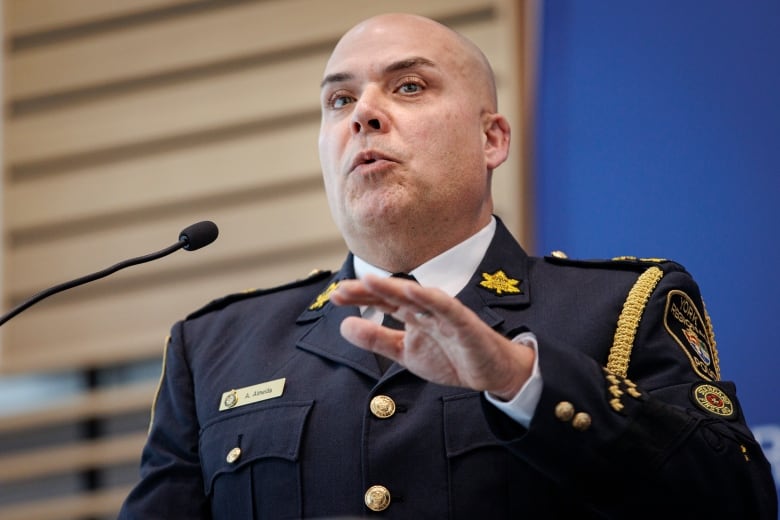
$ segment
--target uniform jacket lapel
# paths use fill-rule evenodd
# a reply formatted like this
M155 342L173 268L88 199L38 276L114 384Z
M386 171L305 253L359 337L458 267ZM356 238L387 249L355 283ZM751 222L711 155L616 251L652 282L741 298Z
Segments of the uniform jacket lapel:
M359 348L353 345L340 335L340 323L349 316L359 316L359 309L355 307L342 307L334 305L328 301L318 308L308 308L298 317L297 324L302 327L303 332L297 343L297 347L340 364L345 365L372 377L379 377L381 373L374 354ZM350 253L341 268L330 280L325 287L342 280L354 279L353 257Z
M522 326L520 313L514 311L527 307L530 303L531 285L529 278L528 256L498 217L495 235L482 261L468 283L457 296L459 300L477 314L485 322L493 328L506 334ZM504 291L495 281L503 279L499 273L503 273L504 277L512 283L517 292Z

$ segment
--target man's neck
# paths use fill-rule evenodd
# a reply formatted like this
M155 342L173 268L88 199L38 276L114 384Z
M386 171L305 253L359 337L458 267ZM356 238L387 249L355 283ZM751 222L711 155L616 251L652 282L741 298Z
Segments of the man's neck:
M487 226L495 221L491 214L486 222L480 223L470 228L464 228L458 232L432 233L428 230L412 230L407 233L387 233L391 238L375 235L359 241L362 247L347 243L354 254L370 264L391 273L400 272L408 273L422 265L455 247L477 234Z

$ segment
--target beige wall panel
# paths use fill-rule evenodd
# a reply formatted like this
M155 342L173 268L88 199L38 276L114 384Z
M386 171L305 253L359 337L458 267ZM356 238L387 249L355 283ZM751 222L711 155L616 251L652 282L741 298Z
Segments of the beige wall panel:
M60 27L94 22L104 19L141 13L151 9L186 4L202 3L202 0L6 0L6 18L7 34L13 37L22 34L56 29Z
M164 73L246 55L274 52L291 47L333 41L355 21L386 10L416 12L435 17L445 14L488 7L494 2L469 0L402 0L379 2L356 1L336 4L319 0L285 0L238 4L231 7L206 11L172 20L167 19L61 43L55 46L34 48L11 55L9 62L10 83L8 96L12 99L44 95L52 92L65 91ZM58 78L57 82L50 81L54 75ZM290 30L293 23L298 30Z
M60 370L83 366L113 364L120 362L156 357L161 354L163 341L173 323L217 297L255 287L272 287L305 277L315 268L338 269L345 258L345 251L338 244L272 264L242 269L222 269L219 273L181 282L172 277L146 290L110 293L103 297L65 303L48 300L30 309L5 326L6 339L4 361L0 366L0 371L13 372L27 370ZM119 273L115 276L121 280L123 275Z
M226 125L246 123L263 118L282 117L291 113L319 110L319 85L328 53L324 53L201 79L134 92L85 104L74 105L10 120L8 136L7 161L11 164L48 160L58 157L166 138L176 134L201 131ZM499 59L494 67L498 76L503 78L505 66Z
M54 518L61 520L77 520L85 518L115 518L124 499L130 491L130 486L108 488L86 495L76 495L61 497L55 496L46 500L16 504L5 507L1 510L3 520L50 520Z
M14 248L8 258L8 290L15 295L30 294L40 289L102 269L125 259L156 251L176 242L181 229L199 220L213 220L220 229L220 235L215 243L201 250L191 252L184 251L145 265L129 268L130 276L141 278L163 272L170 272L173 277L176 270L210 263L225 262L232 258L261 255L327 241L338 241L340 236L332 221L325 197L321 190L315 189L296 194L214 208L193 208L187 213L155 218L153 223L143 221L119 225L78 235L55 236Z
M53 222L62 223L76 220L95 219L105 215L120 214L189 201L223 196L280 184L308 180L321 175L317 150L318 120L312 119L304 124L281 128L149 155L141 155L120 161L53 175L26 177L20 174L18 181L7 187L7 227L12 231L44 226Z
M143 432L107 437L98 440L45 449L30 450L0 457L0 484L43 478L51 474L59 474L76 471L82 471L94 468L106 468L118 463L128 463L138 460L147 436Z
M7 34L12 37L25 34L50 30L55 30L62 26L92 23L110 18L141 13L154 9L178 5L199 3L203 0L6 0L6 18Z
M223 126L252 122L262 118L290 117L302 111L316 111L319 106L319 85L326 55L315 55L300 59L275 63L265 67L242 70L229 74L139 91L82 105L76 105L13 119L9 123L7 142L7 161L12 164L51 159L58 156L85 153L89 151L163 139L172 135L202 131Z
M0 421L0 434L4 435L49 426L71 424L97 417L115 417L140 411L145 411L153 400L155 385L149 379L138 382L117 384L105 389L97 389L75 395L58 395L49 399L32 409L25 409Z
M471 23L454 26L453 27L476 44L488 58L497 75L499 70L504 71L505 67L503 65L506 61L506 57L509 50L504 48L498 36L495 20L481 20Z

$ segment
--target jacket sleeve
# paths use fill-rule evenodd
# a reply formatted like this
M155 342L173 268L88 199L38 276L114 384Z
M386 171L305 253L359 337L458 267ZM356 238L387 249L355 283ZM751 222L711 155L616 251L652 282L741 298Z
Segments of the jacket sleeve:
M769 464L742 416L732 383L720 381L714 339L703 337L700 322L709 325L697 285L687 273L675 270L662 277L650 294L640 316L623 374L607 370L608 359L592 359L575 344L565 344L550 338L539 337L539 362L544 383L541 398L528 429L524 429L485 401L482 405L492 429L513 453L556 482L594 512L608 518L684 516L700 518L726 518L777 519L777 498ZM693 303L687 322L679 307ZM589 338L575 338L572 342L585 341ZM685 333L693 334L687 344Z
M141 480L127 497L119 515L120 520L141 520L183 518L198 520L211 518L209 501L205 494L198 450L199 428L196 413L192 378L184 353L181 330L183 325L179 322L173 328L165 348L161 380L153 406L149 434L142 456L141 465Z

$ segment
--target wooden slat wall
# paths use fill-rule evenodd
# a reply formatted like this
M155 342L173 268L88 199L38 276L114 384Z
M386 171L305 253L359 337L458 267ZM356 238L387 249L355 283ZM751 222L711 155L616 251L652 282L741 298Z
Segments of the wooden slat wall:
M512 160L495 173L496 210L521 238L527 238L522 220L524 129L519 115L523 57L520 49L523 2L513 0L343 1L336 3L313 0L5 0L3 204L4 262L3 299L6 310L39 290L171 244L183 227L202 219L214 220L221 228L218 242L198 252L179 252L167 258L130 269L39 303L2 327L0 373L54 373L65 370L107 370L160 357L163 338L173 322L213 298L251 287L271 286L304 276L314 268L338 269L347 250L330 218L321 181L316 145L319 121L319 80L329 52L341 34L359 19L385 11L417 12L446 22L476 41L491 59L498 77L501 109L514 122ZM102 396L117 389L99 389L51 412L49 423L86 420L84 402L106 402ZM98 489L71 517L114 513L119 494ZM0 432L47 427L46 410L0 420ZM143 409L136 385L123 413ZM14 516L35 518L35 511L14 503ZM17 452L4 455L0 445L0 464L25 460ZM90 419L100 419L111 407L101 406ZM141 396L150 394L153 384L141 382ZM70 453L78 454L90 448L75 446ZM12 480L14 471L6 469L3 478ZM35 475L47 472L43 463Z

